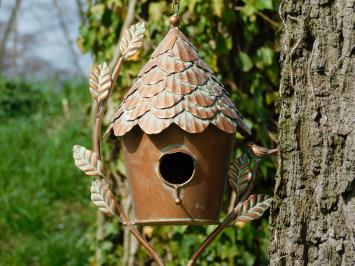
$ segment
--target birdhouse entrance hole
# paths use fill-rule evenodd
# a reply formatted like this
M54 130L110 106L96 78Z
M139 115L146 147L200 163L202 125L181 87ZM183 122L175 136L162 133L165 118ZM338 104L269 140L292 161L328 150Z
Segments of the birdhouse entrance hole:
M191 156L185 153L181 152L175 152L173 153L169 153L162 156L160 160L159 169L160 174L163 179L168 183L174 185L181 185L189 181L192 177L195 169L194 160Z

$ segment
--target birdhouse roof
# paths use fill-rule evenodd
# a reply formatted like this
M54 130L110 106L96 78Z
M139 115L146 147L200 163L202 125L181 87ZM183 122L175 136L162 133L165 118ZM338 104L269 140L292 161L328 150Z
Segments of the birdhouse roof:
M249 130L244 123L243 118L230 99L222 84L218 81L213 72L203 61L195 48L177 27L172 27L166 36L153 53L149 61L140 72L132 87L125 96L118 110L114 115L108 131L113 129L115 136L123 136L137 125L147 134L157 134L173 124L190 133L199 133L205 130L210 124L227 133L234 133L238 130L247 135L251 134Z

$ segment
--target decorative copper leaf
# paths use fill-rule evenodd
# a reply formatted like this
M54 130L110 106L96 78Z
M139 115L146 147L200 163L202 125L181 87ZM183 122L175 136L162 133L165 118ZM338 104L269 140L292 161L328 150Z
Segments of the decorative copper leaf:
M184 96L180 95L174 94L166 90L164 90L158 94L154 97L152 98L151 103L154 107L162 109L169 108L175 105L179 102L180 102L183 97Z
M86 174L90 176L103 176L103 165L99 159L98 155L94 152L90 151L83 147L76 144L73 148L73 157L75 162L75 166Z
M151 106L150 111L155 116L158 118L163 119L173 118L184 110L184 102L182 101L177 104L173 106L170 108L160 109L153 106Z
M190 93L197 88L194 86L188 83L184 82L177 78L176 79L176 75L169 75L165 81L165 86L164 88L172 93L181 95L185 95Z
M187 101L185 101L185 110L186 110L193 115L198 118L203 119L212 119L218 111L216 106L214 105L213 105L210 107L203 107L190 103Z
M138 90L141 97L146 98L150 98L156 95L165 89L165 87L164 85L166 80L163 80L155 84L149 85L147 85L142 82L142 84L139 88Z
M149 105L146 103L144 102L142 103L134 109L130 110L131 111L126 112L125 117L125 119L129 121L133 121L137 119L143 115L148 111L149 111Z
M219 100L218 99L217 106L218 108L223 114L232 119L237 120L239 119L239 116L235 109L235 108L228 107L228 106L223 103L223 101Z
M207 93L201 90L194 90L192 93L185 96L185 99L191 103L197 105L204 107L209 107L213 105L217 99L216 97L211 96Z
M212 79L210 77L206 83L205 81L205 84L199 86L198 88L211 95L217 97L217 96L221 96L223 92L223 88L217 83Z
M159 68L158 67L154 67L147 73L142 76L142 81L143 79L144 84L149 85L155 84L161 81L167 77L168 75L169 74L163 71Z
M265 195L251 195L242 205L240 214L236 220L235 222L249 222L253 220L261 218L265 211L270 207L272 200L271 196Z
M193 64L190 62L185 62L177 58L165 55L162 55L156 58L157 60L158 58L156 65L163 71L170 73L178 73L183 71L190 67Z
M177 30L173 28L167 33L167 34L163 40L156 49L151 56L153 59L158 56L162 54L164 54L174 46L176 41L178 37L177 33L176 35Z
M135 108L139 105L140 105L143 100L143 98L139 95L138 91L135 91L134 93L123 102L121 107L123 106L126 111L129 110L131 110Z
M247 189L248 185L251 180L252 176L252 173L250 167L250 162L247 156L244 154L236 159L231 161L229 171L229 183L235 193L236 193L237 197L241 196L245 191Z
M108 67L107 63L103 63L94 68L90 76L89 82L90 92L92 96L95 100L96 102L100 103L106 100L108 96L110 88L111 88L112 84L112 80L109 67Z
M159 119L150 112L149 112L140 118L138 124L143 131L147 134L157 134L164 130L165 129L171 124L173 120L171 119Z
M110 213L113 215L118 215L118 213L116 205L116 200L115 200L111 191L109 188L108 183L104 180L94 180L93 182L92 180L91 191L91 199L96 206L103 212L106 213Z
M178 78L182 80L181 81L185 82L191 85L200 85L204 84L209 77L209 75L205 72L199 68L195 67L196 66L192 66L181 72L179 72Z
M225 116L220 112L219 112L212 121L212 125L213 123L217 128L221 129L221 130L231 134L236 132L236 125L235 121L234 121L229 118Z
M178 38L175 43L174 47L170 50L167 51L167 55L178 58L183 61L188 61L192 62L196 60L198 57L198 55L196 51L186 42L179 38Z
M208 126L209 125L209 121L207 120L203 120L195 117L190 113L188 111L184 111L178 115L174 118L174 123L187 132L192 133L200 133L204 131Z
M126 60L135 55L142 45L143 43L144 34L145 30L145 26L144 22L140 22L131 26L129 29L125 31L122 37L122 39L120 43L120 50L122 55Z
M123 118L123 116L120 117L120 118L113 123L114 134L117 136L123 136L135 126L137 125L139 120L132 121L128 121ZM104 133L107 134L107 133L108 132Z

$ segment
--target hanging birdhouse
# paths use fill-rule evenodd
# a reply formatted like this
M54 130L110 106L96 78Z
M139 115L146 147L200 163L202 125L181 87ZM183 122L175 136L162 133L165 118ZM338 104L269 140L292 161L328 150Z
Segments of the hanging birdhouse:
M212 70L203 61L195 48L177 26L179 19L172 17L172 27L139 74L132 87L125 96L108 129L117 137L121 137L125 165L133 201L136 224L214 224L219 222L219 217L227 176L230 158L234 145L235 133L238 131L250 136L250 131L245 125L242 117L230 99L222 84L218 81Z
M245 145L254 156L261 157L275 153L277 149L270 150L256 145L252 140L250 131L245 125L242 117L230 99L222 84L218 81L213 72L203 61L194 47L178 28L179 18L176 14L179 10L179 0L173 0L172 5L175 15L170 18L171 29L152 55L149 61L138 75L132 87L125 96L106 133L112 134L121 139L124 161L131 193L135 216L133 220L126 213L123 207L116 199L110 188L110 179L105 170L101 147L101 137L102 121L107 103L119 75L123 62L137 53L143 42L145 27L141 21L124 31L120 46L120 56L113 59L110 65L103 63L94 68L90 77L90 92L96 104L93 132L93 151L77 144L73 148L73 156L76 166L87 175L94 176L91 186L91 200L103 212L117 217L128 230L141 244L159 266L165 265L162 259L134 224L149 224L153 225L176 224L220 224L205 239L191 257L188 265L193 266L206 247L226 228L237 222L248 222L260 218L273 200L267 195L250 195L255 179L257 163L253 166L247 155L241 156L229 163L237 131L246 137ZM227 182L227 171L229 184L234 194L232 199L230 212L219 222L219 217L225 186Z

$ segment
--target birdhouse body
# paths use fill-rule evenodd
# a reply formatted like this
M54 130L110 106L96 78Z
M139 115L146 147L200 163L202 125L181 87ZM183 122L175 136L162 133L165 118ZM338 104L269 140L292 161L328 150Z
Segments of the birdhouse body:
M177 27L173 27L152 55L149 61L139 74L131 89L127 93L114 117L108 130L113 129L115 136L122 137L124 159L133 200L135 215L135 222L141 224L200 224L217 223L224 191L229 160L234 144L234 136L237 129L249 135L251 133L244 124L242 117L228 96L221 83L217 80L212 71L202 60L195 49Z
M217 223L220 211L226 180L228 165L234 142L234 135L222 132L214 126L209 127L200 134L194 134L188 133L176 126L174 124L159 134L153 135L146 134L138 127L131 131L122 138L124 159L131 189L136 224L210 224ZM177 200L182 201L177 204Z

